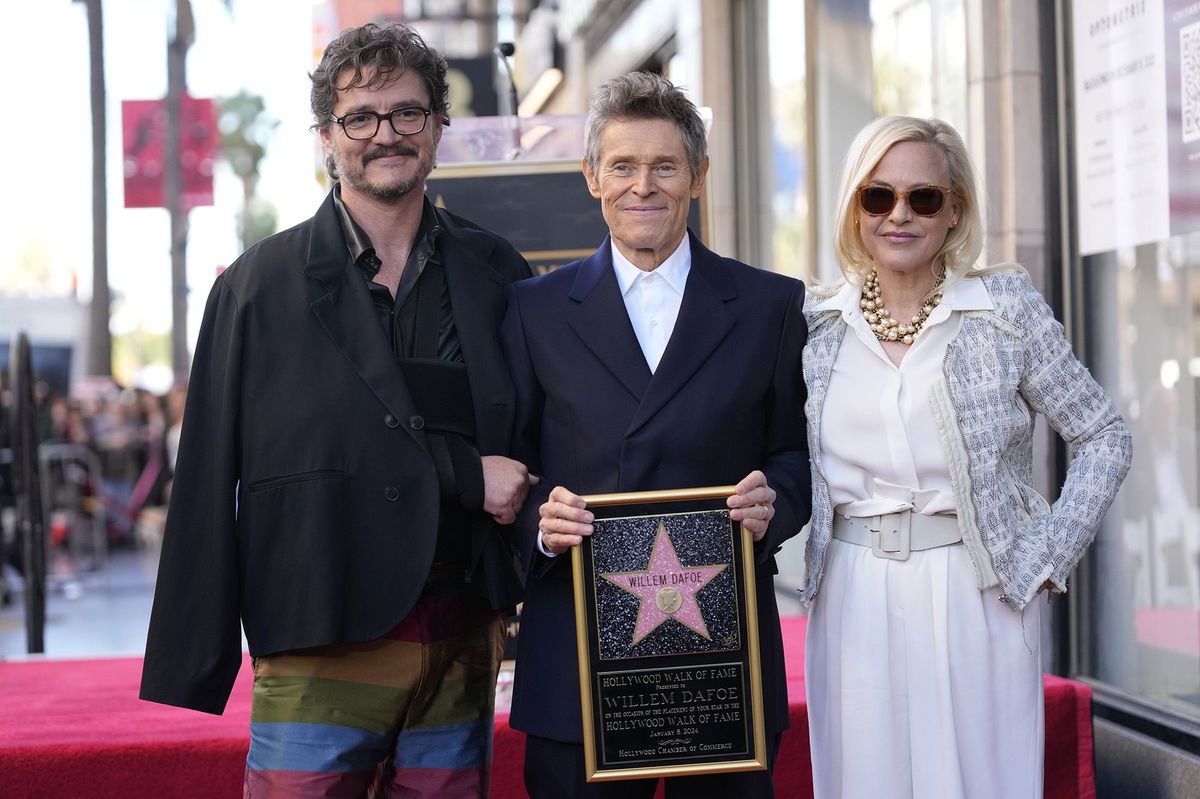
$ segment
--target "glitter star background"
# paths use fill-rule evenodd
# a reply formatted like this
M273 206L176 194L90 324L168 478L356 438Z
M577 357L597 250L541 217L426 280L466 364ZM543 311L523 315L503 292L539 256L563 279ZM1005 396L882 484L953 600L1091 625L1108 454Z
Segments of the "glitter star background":
M685 625L673 621L662 624L636 643L632 643L641 605L639 598L606 580L601 574L639 571L647 569L659 522L664 523L682 566L691 567L733 562L733 537L727 510L600 520L594 523L593 572L599 631L599 657L604 660L735 650L740 647L736 585L732 568L724 569L695 595L711 636L707 639Z

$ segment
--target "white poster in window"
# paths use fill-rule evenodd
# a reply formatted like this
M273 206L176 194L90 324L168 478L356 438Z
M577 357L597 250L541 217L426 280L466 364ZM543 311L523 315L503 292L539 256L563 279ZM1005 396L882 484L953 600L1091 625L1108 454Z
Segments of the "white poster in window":
M1080 253L1084 255L1165 239L1170 235L1170 198L1168 168L1167 97L1164 50L1164 9L1162 0L1107 0L1072 3L1075 97L1076 214Z
M1194 1L1170 0L1165 7L1165 64L1167 105L1171 235L1200 231L1200 4Z

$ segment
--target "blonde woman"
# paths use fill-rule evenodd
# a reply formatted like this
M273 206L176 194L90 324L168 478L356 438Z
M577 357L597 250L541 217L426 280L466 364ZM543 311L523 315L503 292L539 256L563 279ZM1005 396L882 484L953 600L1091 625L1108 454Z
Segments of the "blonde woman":
M805 599L812 603L807 642L806 673L816 799L912 797L1026 799L1042 796L1043 703L1036 596L1065 590L1067 577L1091 541L1126 472L1131 454L1130 432L1118 410L1072 353L1061 326L1019 265L975 269L981 249L981 222L973 172L960 135L940 120L888 116L861 130L846 160L836 224L836 249L846 283L805 309L811 333L803 355L814 485L812 530L806 549ZM1032 489L1032 430L1038 412L1073 448L1074 457L1058 500L1051 506Z

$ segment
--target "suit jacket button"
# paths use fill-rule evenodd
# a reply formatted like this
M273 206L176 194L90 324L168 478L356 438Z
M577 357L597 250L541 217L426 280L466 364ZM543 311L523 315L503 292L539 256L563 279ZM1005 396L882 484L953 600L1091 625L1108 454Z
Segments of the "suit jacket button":
M425 425L425 421L421 415L412 415L409 420L410 427L415 430L421 430Z
M385 425L389 428L395 428L400 424L399 420L395 416L390 413L387 413L384 418Z
M390 502L394 502L398 500L400 495L399 489L393 486L388 486L385 490L384 495L386 500Z

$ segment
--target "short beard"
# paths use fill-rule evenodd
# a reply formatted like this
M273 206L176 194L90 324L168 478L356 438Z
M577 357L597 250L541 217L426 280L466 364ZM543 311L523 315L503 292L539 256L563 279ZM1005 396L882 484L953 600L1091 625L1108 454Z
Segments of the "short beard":
M427 168L420 170L412 177L397 184L389 185L381 185L369 183L365 179L366 166L371 160L388 155L420 156L418 150L404 146L377 147L363 156L362 168L354 171L353 179L348 179L350 170L340 169L339 179L357 191L381 203L393 203L403 199L423 184L428 175L436 165L435 159L430 162Z
M423 182L425 176L414 176L413 178L405 180L398 184L389 186L383 186L371 184L352 186L358 191L382 203L393 203L407 196Z

